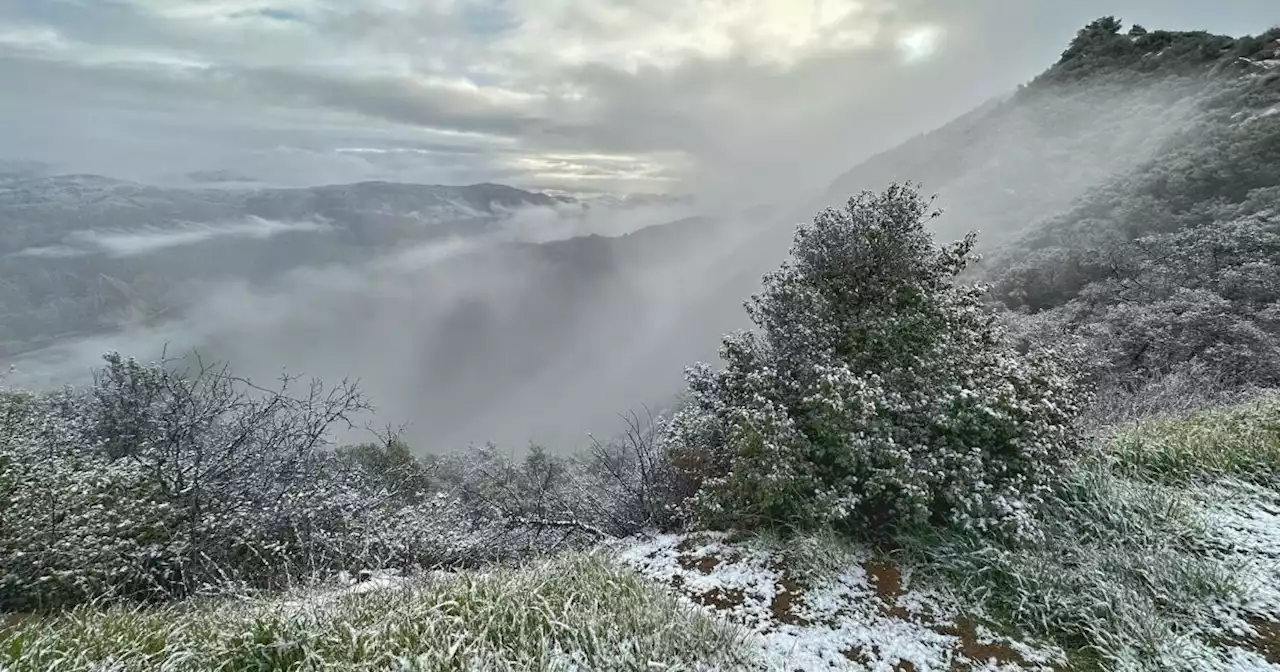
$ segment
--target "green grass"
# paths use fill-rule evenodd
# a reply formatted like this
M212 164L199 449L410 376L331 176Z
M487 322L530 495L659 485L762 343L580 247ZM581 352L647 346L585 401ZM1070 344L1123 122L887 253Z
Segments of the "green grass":
M83 608L39 620L27 620L0 634L0 669L15 672L43 670L211 670L228 671L339 670L549 670L566 669L655 670L704 669L715 664L732 669L742 665L742 632L711 620L679 605L672 597L601 556L580 554L550 559L528 566L499 568L487 573L466 573L444 578L418 578L401 587L361 594L294 596L238 601L209 601L162 607Z
M1280 484L1280 394L1271 394L1245 404L1207 409L1184 416L1155 419L1130 425L1117 432L1108 452L1114 470L1131 478L1179 485L1229 478L1261 485Z

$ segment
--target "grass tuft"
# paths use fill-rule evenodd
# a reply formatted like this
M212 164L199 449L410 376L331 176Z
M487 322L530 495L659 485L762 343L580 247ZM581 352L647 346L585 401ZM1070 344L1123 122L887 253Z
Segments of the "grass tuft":
M417 578L398 587L364 593L296 596L289 598L195 602L160 608L77 609L58 616L23 623L0 635L0 668L14 672L42 670L371 670L700 669L718 665L732 668L743 664L743 631L702 616L603 556L579 554L488 572Z
M1271 394L1243 404L1206 409L1180 417L1165 417L1129 425L1116 434L1109 451L1109 458L1114 461L1113 469L1127 477L1169 484L1180 485L1229 478L1260 485L1280 484L1280 394Z

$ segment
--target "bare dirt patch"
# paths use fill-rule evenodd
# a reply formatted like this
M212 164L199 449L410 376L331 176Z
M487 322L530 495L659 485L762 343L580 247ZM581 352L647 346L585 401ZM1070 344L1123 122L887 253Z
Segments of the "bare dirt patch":
M1232 638L1229 643L1262 656L1270 664L1280 664L1280 623L1254 618L1250 618L1249 623L1254 630L1256 634L1250 636L1238 638Z
M755 632L760 638L763 653L771 669L827 669L833 657L848 660L850 669L874 669L913 672L917 670L976 670L992 659L1004 669L1050 669L1050 664L1027 662L1019 652L1033 652L1036 659L1055 660L1063 654L1036 642L1004 643L1004 638L981 627L982 619L967 617L970 610L924 585L916 585L908 568L871 549L854 549L848 568L822 579L794 572L786 552L730 543L725 536L697 536L665 535L636 546L622 560L643 574L657 578L687 599Z
M852 649L842 652L845 657L851 661L865 668L869 668L876 664L879 658L875 656L869 655L862 649ZM893 668L894 672L916 672L916 666L912 663L908 661L898 661Z
M778 590L770 606L774 619L780 623L789 624L803 625L805 620L797 615L794 609L802 593L802 587L793 579L784 573L780 575L778 583Z
M877 597L891 606L903 593L901 569L891 563L883 560L872 560L862 565L875 589Z
M937 632L956 637L960 640L959 651L965 658L978 663L993 661L1000 665L1015 664L1022 665L1026 663L1023 657L1015 650L1007 644L995 642L981 642L978 637L976 624L974 620L968 617L963 617L956 620L954 624L939 626ZM952 667L959 670L968 669L965 667Z

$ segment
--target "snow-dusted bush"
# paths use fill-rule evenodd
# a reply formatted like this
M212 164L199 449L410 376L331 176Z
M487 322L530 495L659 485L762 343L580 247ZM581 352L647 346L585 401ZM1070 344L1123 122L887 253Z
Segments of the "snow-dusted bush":
M1215 220L1173 231L1154 233L1088 253L1073 253L1105 271L1085 283L1072 264L1045 261L1057 252L1034 252L1000 278L1002 301L1019 309L1008 314L1015 335L1027 350L1050 344L1061 352L1068 343L1077 366L1098 392L1098 403L1087 412L1090 424L1104 425L1153 413L1183 411L1249 396L1253 390L1280 386L1280 267L1275 261L1280 253L1280 222L1269 202L1220 209ZM1280 191L1261 189L1273 200Z
M862 193L841 210L829 209L798 229L788 262L764 278L764 289L746 305L758 330L726 336L721 349L722 371L700 364L686 372L692 400L671 422L673 447L701 455L706 478L690 507L703 524L831 526L873 536L916 524L942 524L989 531L1016 531L1028 512L1043 500L1063 462L1074 454L1078 441L1072 425L1082 399L1072 379L1055 364L1048 350L1021 356L1005 343L995 318L981 303L984 287L959 285L955 280L971 258L974 236L944 248L935 247L925 224L938 215L912 185L894 185L881 194Z
M224 368L202 366L193 373L175 369L172 362L146 366L110 353L92 388L39 395L6 391L0 399L0 484L6 496L0 504L0 609L46 608L98 598L163 599L228 585L273 587L332 572L449 561L469 551L475 540L462 534L461 509L450 498L421 493L426 470L398 443L334 451L329 430L368 408L356 386L344 383L329 390L314 382L301 394L291 393L292 378L271 390L234 377Z
M85 398L67 391L43 396L6 392L2 401L4 419L0 445L0 547L0 609L50 606L120 593L143 594L175 581L182 561L172 531L180 524L178 510L167 501L149 476L135 464L109 461L85 442Z
M664 439L666 419L632 413L625 416L626 430L614 439L594 442L589 450L566 456L556 455L537 445L519 458L490 444L453 453L440 460L439 482L468 522L468 534L485 537L483 557L525 555L658 529L671 530L679 526L680 504L697 489L680 470Z

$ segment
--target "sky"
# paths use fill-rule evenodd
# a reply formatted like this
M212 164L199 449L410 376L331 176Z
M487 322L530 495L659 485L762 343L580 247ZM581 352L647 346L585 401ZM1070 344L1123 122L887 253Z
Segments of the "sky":
M0 18L0 159L45 160L63 172L90 172L155 183L180 182L198 176L299 185L378 179L453 184L489 181L541 189L738 195L814 191L866 156L940 124L1029 79L1053 62L1080 26L1106 13L1153 28L1201 29L1230 34L1258 33L1280 22L1280 7L1272 0L1081 0L340 0L2 0Z

